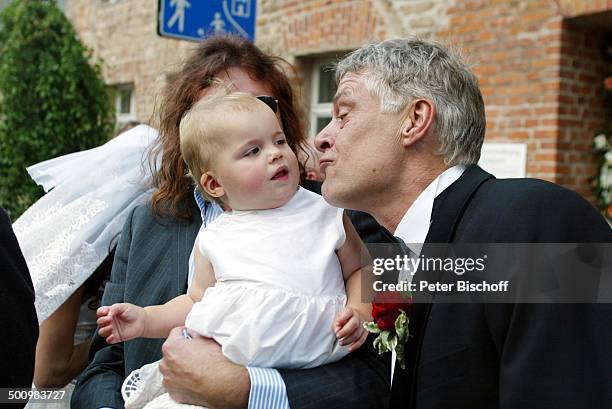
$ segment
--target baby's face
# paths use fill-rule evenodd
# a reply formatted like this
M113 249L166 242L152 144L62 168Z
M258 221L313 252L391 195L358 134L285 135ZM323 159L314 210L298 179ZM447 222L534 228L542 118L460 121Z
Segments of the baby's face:
M261 107L253 112L238 112L231 115L222 149L216 159L216 178L225 191L225 200L233 210L247 210L276 208L288 202L295 193L299 182L299 170L296 156L287 143L278 121L272 110L261 102Z

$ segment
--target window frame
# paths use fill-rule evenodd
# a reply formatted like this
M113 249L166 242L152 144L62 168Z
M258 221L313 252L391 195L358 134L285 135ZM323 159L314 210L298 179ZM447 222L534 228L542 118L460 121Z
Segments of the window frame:
M113 85L115 92L114 100L116 125L118 129L124 124L133 121L137 120L136 110L135 91L135 87L133 83L125 83L123 84L117 84ZM130 91L129 112L127 113L121 113L121 106L122 92L127 90Z
M325 57L316 59L312 65L310 97L309 128L309 137L314 138L318 132L317 131L317 123L319 118L332 117L333 101L323 103L319 102L319 92L320 72L321 68L333 64L334 59L333 55L328 57Z

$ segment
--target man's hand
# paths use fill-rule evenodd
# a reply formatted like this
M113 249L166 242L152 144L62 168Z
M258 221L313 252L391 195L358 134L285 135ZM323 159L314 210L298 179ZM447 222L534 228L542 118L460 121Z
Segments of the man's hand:
M97 323L99 327L99 335L106 338L106 342L111 344L129 340L142 336L145 332L146 320L146 314L144 308L128 303L117 303L110 306L103 306L97 309Z
M243 409L247 408L250 390L250 382L247 369L231 362L221 353L221 348L214 340L190 333L191 339L184 338L181 333L185 327L178 327L173 329L162 347L163 357L159 368L164 378L163 385L175 401L213 408Z
M368 334L363 325L365 319L358 310L350 307L346 307L336 315L333 325L333 330L342 346L349 345L349 351L353 352L362 346L366 339Z

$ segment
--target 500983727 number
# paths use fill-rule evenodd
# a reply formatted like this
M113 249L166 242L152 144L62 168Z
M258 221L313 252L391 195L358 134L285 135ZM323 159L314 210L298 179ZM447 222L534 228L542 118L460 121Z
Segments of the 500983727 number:
M43 402L56 403L66 398L66 390L60 389L47 389L13 388L0 388L0 404L7 403L24 403L29 401L32 402Z

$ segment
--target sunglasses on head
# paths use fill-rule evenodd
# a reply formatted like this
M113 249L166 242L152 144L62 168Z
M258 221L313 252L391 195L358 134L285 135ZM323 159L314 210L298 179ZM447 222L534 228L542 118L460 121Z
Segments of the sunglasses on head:
M264 103L276 114L278 110L278 100L271 96L265 95L261 95L254 97L256 98Z

